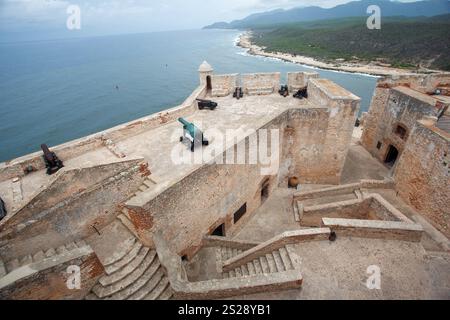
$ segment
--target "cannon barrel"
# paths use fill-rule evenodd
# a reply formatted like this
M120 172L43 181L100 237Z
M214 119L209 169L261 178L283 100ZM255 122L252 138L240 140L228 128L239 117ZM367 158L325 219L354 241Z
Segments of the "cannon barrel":
M51 152L46 144L41 144L41 148L44 154L45 159L50 162L54 161L53 156L52 152Z
M180 118L177 120L185 126L191 125L191 123L187 121L183 118Z

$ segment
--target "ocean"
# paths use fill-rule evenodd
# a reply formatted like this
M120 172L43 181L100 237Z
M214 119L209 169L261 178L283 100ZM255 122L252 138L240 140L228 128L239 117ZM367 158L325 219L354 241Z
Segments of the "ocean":
M212 65L216 73L282 72L283 76L289 71L318 71L322 77L330 79L362 98L362 111L368 110L376 83L377 77L316 69L274 59L250 56L235 44L240 31L226 30L195 30L187 31L167 32L28 42L0 43L0 163L39 150L42 143L53 146L103 130L180 104L199 84L198 66L205 60Z

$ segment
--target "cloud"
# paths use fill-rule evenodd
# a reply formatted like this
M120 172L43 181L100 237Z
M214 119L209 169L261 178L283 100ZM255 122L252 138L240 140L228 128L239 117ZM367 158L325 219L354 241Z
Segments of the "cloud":
M243 18L250 14L279 8L288 9L295 7L315 5L325 7L330 7L351 1L349 0L0 0L0 33L31 31L35 33L51 32L55 35L67 35L65 28L68 15L66 11L68 6L72 4L79 5L81 10L82 30L78 33L85 35L131 33L167 30L194 29L218 21L229 21Z

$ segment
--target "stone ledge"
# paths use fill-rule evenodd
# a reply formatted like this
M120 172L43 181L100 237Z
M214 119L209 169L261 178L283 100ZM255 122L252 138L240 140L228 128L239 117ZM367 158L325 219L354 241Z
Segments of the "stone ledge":
M246 263L248 263L261 256L272 252L275 250L279 249L285 245L311 241L319 241L328 240L331 232L330 228L318 228L314 229L308 229L292 231L288 231L265 242L234 257L224 262L223 269L224 272L228 272Z
M32 276L40 272L68 262L82 257L87 256L95 253L90 246L83 246L85 247L75 249L40 261L23 266L7 274L7 275L0 279L0 290L1 290L13 284L18 281Z
M213 236L205 236L203 240L202 245L204 247L208 247L227 246L227 247L239 249L244 250L248 250L260 244L260 243L256 242L242 241L238 240L234 240L223 237Z
M403 222L368 220L346 219L322 218L322 225L329 228L333 231L342 236L351 236L361 238L370 238L392 240L399 240L415 242L420 242L423 234L423 227L419 224Z
M394 188L394 182L391 180L372 180L366 179L361 181L358 183L354 183L336 186L330 187L304 192L299 192L294 194L294 200L305 200L314 199L327 196L332 196L345 194L354 192L359 189L364 188L368 189L381 188L385 188L390 189Z
M253 294L262 292L287 290L300 288L303 282L303 278L299 270L292 270L291 271L281 272L273 274L263 274L225 279L212 280L197 282L188 282L183 285L178 285L173 287L175 299L218 299L249 294Z

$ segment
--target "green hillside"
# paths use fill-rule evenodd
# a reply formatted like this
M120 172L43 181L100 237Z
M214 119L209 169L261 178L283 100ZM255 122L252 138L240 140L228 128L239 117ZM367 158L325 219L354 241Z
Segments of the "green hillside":
M345 19L267 26L260 26L254 30L253 42L271 52L282 52L313 57L327 61L334 61L339 58L348 61L362 61L366 62L377 60L398 67L410 68L419 66L450 71L450 15L443 15L430 18L382 18L381 30L369 30L366 26L366 19L360 18L349 18Z

